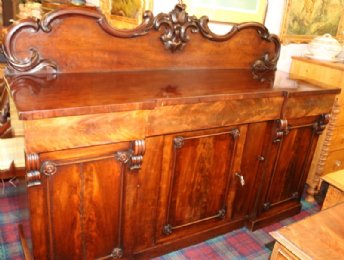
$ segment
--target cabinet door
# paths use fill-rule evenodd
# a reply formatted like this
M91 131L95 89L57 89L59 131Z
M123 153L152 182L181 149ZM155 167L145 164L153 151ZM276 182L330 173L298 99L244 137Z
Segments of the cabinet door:
M271 134L267 136L262 156L261 166L259 170L261 184L258 193L258 203L257 214L258 216L267 211L277 209L292 207L298 205L301 198L311 161L317 142L319 132L317 129L318 124L314 118L304 118L306 119L288 120L282 120L272 123L272 130Z
M126 190L126 174L139 174L135 169L140 167L140 162L144 148L140 142L141 147L130 147L128 142L119 144L58 152L54 152L40 155L41 165L39 170L41 176L34 170L35 158L29 157L29 177L36 175L36 179L29 178L29 185L35 185L29 188L29 194L33 242L35 259L95 259L105 257L118 258L129 253L125 249L131 246L124 243L124 224L130 225L130 219L126 218L125 209L125 197L134 197L130 192L136 193L136 189ZM129 168L134 169L132 173ZM131 165L126 164L131 161Z
M165 136L164 147L163 167L162 172L158 210L157 236L158 242L178 238L198 232L221 224L228 223L231 219L232 210L233 190L230 188L236 173L240 167L240 161L243 144L245 138L246 126L226 128L202 131L188 132Z

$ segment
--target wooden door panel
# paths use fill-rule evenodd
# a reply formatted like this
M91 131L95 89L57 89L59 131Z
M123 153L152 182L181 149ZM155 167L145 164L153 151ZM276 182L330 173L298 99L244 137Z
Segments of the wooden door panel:
M68 152L69 156L63 153L42 154L43 163L41 169L46 163L57 170L44 176L41 188L46 195L45 202L45 210L48 221L48 241L49 259L95 259L112 255L121 255L126 254L125 250L123 229L125 216L124 212L125 206L125 177L130 168L116 156L117 152L122 152L129 149L129 143L123 143L111 146L110 150L107 146L98 150L98 154L94 153L94 149L81 149L75 150L75 154ZM34 215L36 210L31 209Z
M269 154L267 162L262 165L262 170L268 173L267 175L269 182L262 183L262 193L259 212L265 211L286 202L300 199L307 174L311 161L311 157L315 149L318 136L317 131L315 127L314 118L310 118L311 122L296 120L291 120L286 128L282 137L275 139L273 133L275 130L274 128L272 132L272 139L267 147L270 151L265 152Z
M255 211L257 195L260 191L260 185L259 185L266 176L259 172L260 167L261 163L265 161L266 154L263 153L263 148L266 141L265 138L270 129L271 124L268 122L262 122L258 123L250 124L248 126L245 144L243 151L241 166L241 174L244 178L245 182L245 186L241 186L240 181L236 181L236 191L234 203L235 207L233 211L233 218L244 218L247 214L252 215Z
M87 162L75 163L58 167L57 172L49 179L48 186L51 198L49 204L49 211L53 217L51 222L54 245L53 249L54 253L54 259L70 259L72 251L74 259L92 259L110 254L116 248L122 248L121 239L121 224L122 213L120 209L122 196L122 186L121 182L123 177L121 164L115 160L114 156L111 158Z
M228 210L228 197L230 184L234 174L232 170L240 133L240 128L235 128L230 128L202 131L181 133L177 135L170 135L165 137L165 144L164 149L168 155L164 157L161 187L158 210L159 219L158 224L157 236L163 239L173 233L181 234L186 230L198 230L202 229L202 225L211 222L222 221L229 218L225 215Z
M273 184L279 184L277 185L271 185L268 194L267 199L272 205L279 202L291 199L298 198L300 194L298 192L300 188L301 182L305 173L305 167L307 163L307 159L312 142L311 141L313 137L313 129L309 127L296 129L290 131L283 139L283 143L281 147L279 159L278 158L276 169L272 177L271 182Z
M58 167L57 172L53 175L47 178L46 189L48 193L47 202L47 208L49 219L49 226L51 235L50 240L51 247L50 251L53 256L52 259L64 259L71 258L71 251L73 255L72 259L82 259L83 254L82 249L82 240L81 236L83 227L80 207L82 199L80 195L82 195L79 176L80 170L79 165L68 165L66 166ZM68 175L63 174L65 171Z
M196 221L217 215L219 211L224 209L224 198L229 176L229 169L228 158L232 158L233 150L227 149L233 146L234 142L233 137L227 133L222 135L201 137L199 136L184 138L184 146L175 149L174 173L171 194L171 201L169 209L170 223L173 226L179 226ZM223 156L216 156L219 154Z
M83 247L85 251L87 259L104 256L104 253L109 254L116 248L123 248L122 237L122 233L121 229L123 224L122 221L123 213L121 208L122 204L123 190L123 183L124 178L121 164L117 162L114 158L104 160L84 163L82 167L81 185L84 190L83 198L84 204L79 206L83 207L84 214L83 220L84 232L84 243Z

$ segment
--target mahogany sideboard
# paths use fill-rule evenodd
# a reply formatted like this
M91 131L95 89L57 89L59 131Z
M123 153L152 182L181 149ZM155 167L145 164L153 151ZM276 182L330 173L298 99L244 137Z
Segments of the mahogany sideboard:
M318 138L328 122L332 106L339 89L326 89L299 81L293 81L275 71L280 49L279 39L259 23L244 23L236 25L225 35L216 35L209 30L207 17L197 18L186 14L185 5L179 4L170 13L153 16L151 12L145 12L143 23L135 30L125 31L110 27L103 14L96 10L77 8L60 9L49 13L40 21L26 19L10 27L4 37L3 49L8 61L5 78L8 90L24 126L27 180L34 259L88 259L147 258L186 246L246 225L252 230L299 212L301 207L300 200Z

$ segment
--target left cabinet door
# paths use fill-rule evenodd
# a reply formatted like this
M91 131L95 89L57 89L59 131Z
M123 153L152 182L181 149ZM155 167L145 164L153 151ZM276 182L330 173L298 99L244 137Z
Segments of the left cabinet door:
M35 259L101 259L105 257L114 258L120 258L130 253L125 250L131 246L124 244L124 221L131 221L125 218L125 196L133 196L126 189L126 176L130 170L128 162L132 153L136 153L128 142L104 146L54 152L39 155L40 164L40 179L36 178L29 189L29 195L32 235ZM35 164L31 157L31 172ZM139 163L139 157L134 163Z
M236 175L239 175L242 150L246 132L246 126L237 126L224 128L180 133L166 136L164 140L164 145L162 171L158 208L158 214L157 231L156 235L158 243L184 238L200 232L206 232L211 229L229 227L228 223L232 221L232 206L234 195L233 186L233 182L236 182Z

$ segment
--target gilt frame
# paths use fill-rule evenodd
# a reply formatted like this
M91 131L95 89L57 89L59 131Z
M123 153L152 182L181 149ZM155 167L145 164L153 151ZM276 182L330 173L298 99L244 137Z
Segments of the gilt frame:
M344 20L343 16L344 10L344 0L330 0L326 2L322 0L307 0L303 1L293 0L285 0L285 5L280 37L282 42L286 44L293 43L307 43L316 37L328 33L339 39L343 39L343 26Z
M100 0L99 5L100 3L100 8L102 12L106 17L110 24L114 27L121 29L132 29L138 26L142 21L142 16L145 10L153 10L153 0L141 0L141 7L138 15L137 18L115 15L111 13L112 7L112 2L115 0Z

